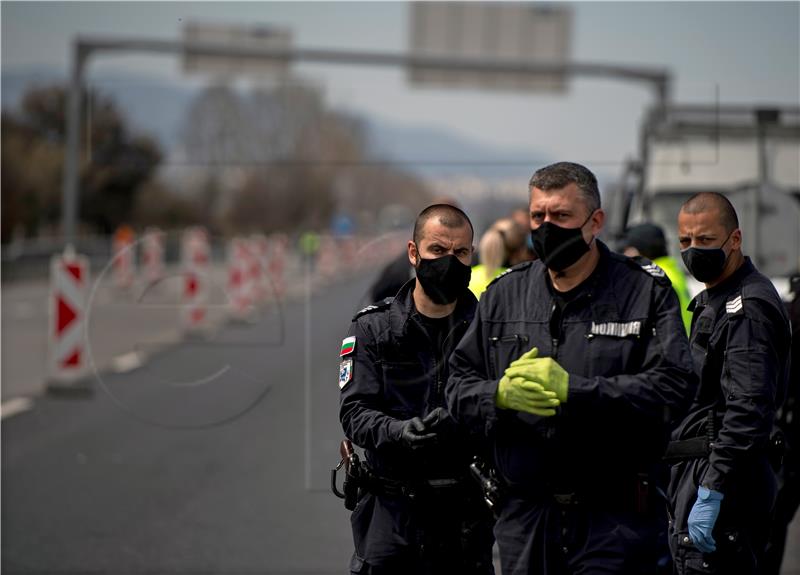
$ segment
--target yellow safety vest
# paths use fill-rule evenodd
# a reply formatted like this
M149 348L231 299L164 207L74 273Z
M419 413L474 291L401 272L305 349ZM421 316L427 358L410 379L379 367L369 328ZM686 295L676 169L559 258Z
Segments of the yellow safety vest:
M471 277L469 285L470 292L471 290L478 300L481 294L485 291L489 283L496 277L506 270L506 268L497 268L491 272L482 264L480 264L472 267Z
M682 319L688 335L690 333L692 314L688 309L689 304L692 299L688 288L685 276L677 261L673 258L669 256L657 258L654 261L666 274L670 280L673 288L677 293L681 309Z

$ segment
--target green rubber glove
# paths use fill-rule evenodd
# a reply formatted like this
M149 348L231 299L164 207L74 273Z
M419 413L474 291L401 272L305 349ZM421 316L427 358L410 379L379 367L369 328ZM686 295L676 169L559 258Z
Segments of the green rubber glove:
M511 409L545 417L555 415L555 409L560 403L554 392L545 390L541 384L525 380L524 378L511 378L505 375L499 382L495 400L498 407L505 409Z
M527 352L523 354L516 360L511 363L509 367L521 365L525 364L528 361L537 358L538 354L538 348L534 346Z
M540 384L547 391L554 392L559 401L564 404L567 400L569 375L553 358L547 357L542 358L536 357L523 359L524 355L508 367L505 372L505 376L511 378L522 378L528 381Z

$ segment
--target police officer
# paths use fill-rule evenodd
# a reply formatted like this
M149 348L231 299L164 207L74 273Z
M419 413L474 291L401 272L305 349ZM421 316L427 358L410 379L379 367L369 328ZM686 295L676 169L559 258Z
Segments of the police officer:
M722 194L701 192L684 203L678 215L678 230L683 259L690 273L707 287L693 301L691 349L700 384L688 415L675 432L667 454L677 461L671 472L670 497L673 509L670 542L677 573L723 573L752 574L760 572L759 562L766 544L776 493L776 477L773 467L780 454L771 454L771 439L777 411L783 403L788 383L791 333L785 308L771 282L741 253L742 237L734 207Z
M439 203L425 209L417 219L412 240L408 242L407 255L416 272L416 278L406 283L394 298L388 298L357 313L341 349L340 380L340 417L346 436L365 450L370 473L351 518L355 548L350 567L352 573L385 574L493 574L491 516L482 501L479 486L467 476L472 454L467 442L445 410L444 389L448 374L447 359L475 314L476 299L468 290L472 254L473 228L468 218L459 208Z
M780 575L789 527L800 506L800 339L797 335L800 330L800 273L796 273L790 279L790 293L794 295L791 303L787 305L792 331L791 356L794 360L791 365L790 382L796 382L788 387L786 398L780 410L777 424L785 438L785 450L783 456L783 465L778 473L778 492L775 505L775 512L763 563L760 567L761 575Z
M595 176L584 166L563 162L537 170L530 182L530 220L532 240L539 260L517 265L495 280L481 297L475 319L451 358L451 375L446 392L451 415L473 432L485 432L493 447L495 465L506 486L506 499L500 508L495 531L504 574L616 573L641 575L654 573L665 543L666 517L654 491L670 429L683 416L695 389L687 338L682 326L677 298L661 270L651 264L643 266L609 250L597 237L605 222Z
M377 302L388 297L394 297L402 286L415 277L414 272L414 267L409 264L407 253L404 252L399 254L384 267L368 290L369 301ZM444 204L459 208L457 201L453 198L448 196L434 198L432 204Z

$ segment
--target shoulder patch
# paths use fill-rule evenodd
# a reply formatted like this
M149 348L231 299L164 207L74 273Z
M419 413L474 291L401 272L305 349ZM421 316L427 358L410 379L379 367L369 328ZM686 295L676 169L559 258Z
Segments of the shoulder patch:
M351 336L343 339L340 350L340 357L353 353L355 349L356 343L356 336Z
M741 314L744 310L742 296L743 295L739 294L726 301L726 313L729 315L734 315Z
M342 389L352 380L353 374L353 360L348 358L340 362L338 384L340 389Z
M388 308L390 304L394 301L394 297L389 297L380 301L367 306L356 313L352 319L354 321L363 315L371 313Z
M502 278L516 271L520 271L528 268L533 263L530 261L526 261L509 268L504 271L487 284L487 288L495 283Z

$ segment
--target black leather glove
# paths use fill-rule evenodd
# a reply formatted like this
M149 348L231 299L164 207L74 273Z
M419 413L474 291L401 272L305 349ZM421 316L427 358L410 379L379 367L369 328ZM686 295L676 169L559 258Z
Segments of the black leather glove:
M412 449L416 449L433 444L437 438L437 434L427 429L425 423L418 417L413 418L402 422L399 438L402 444Z
M432 432L439 432L440 427L454 423L448 412L443 407L437 407L428 414L422 421L426 429Z

